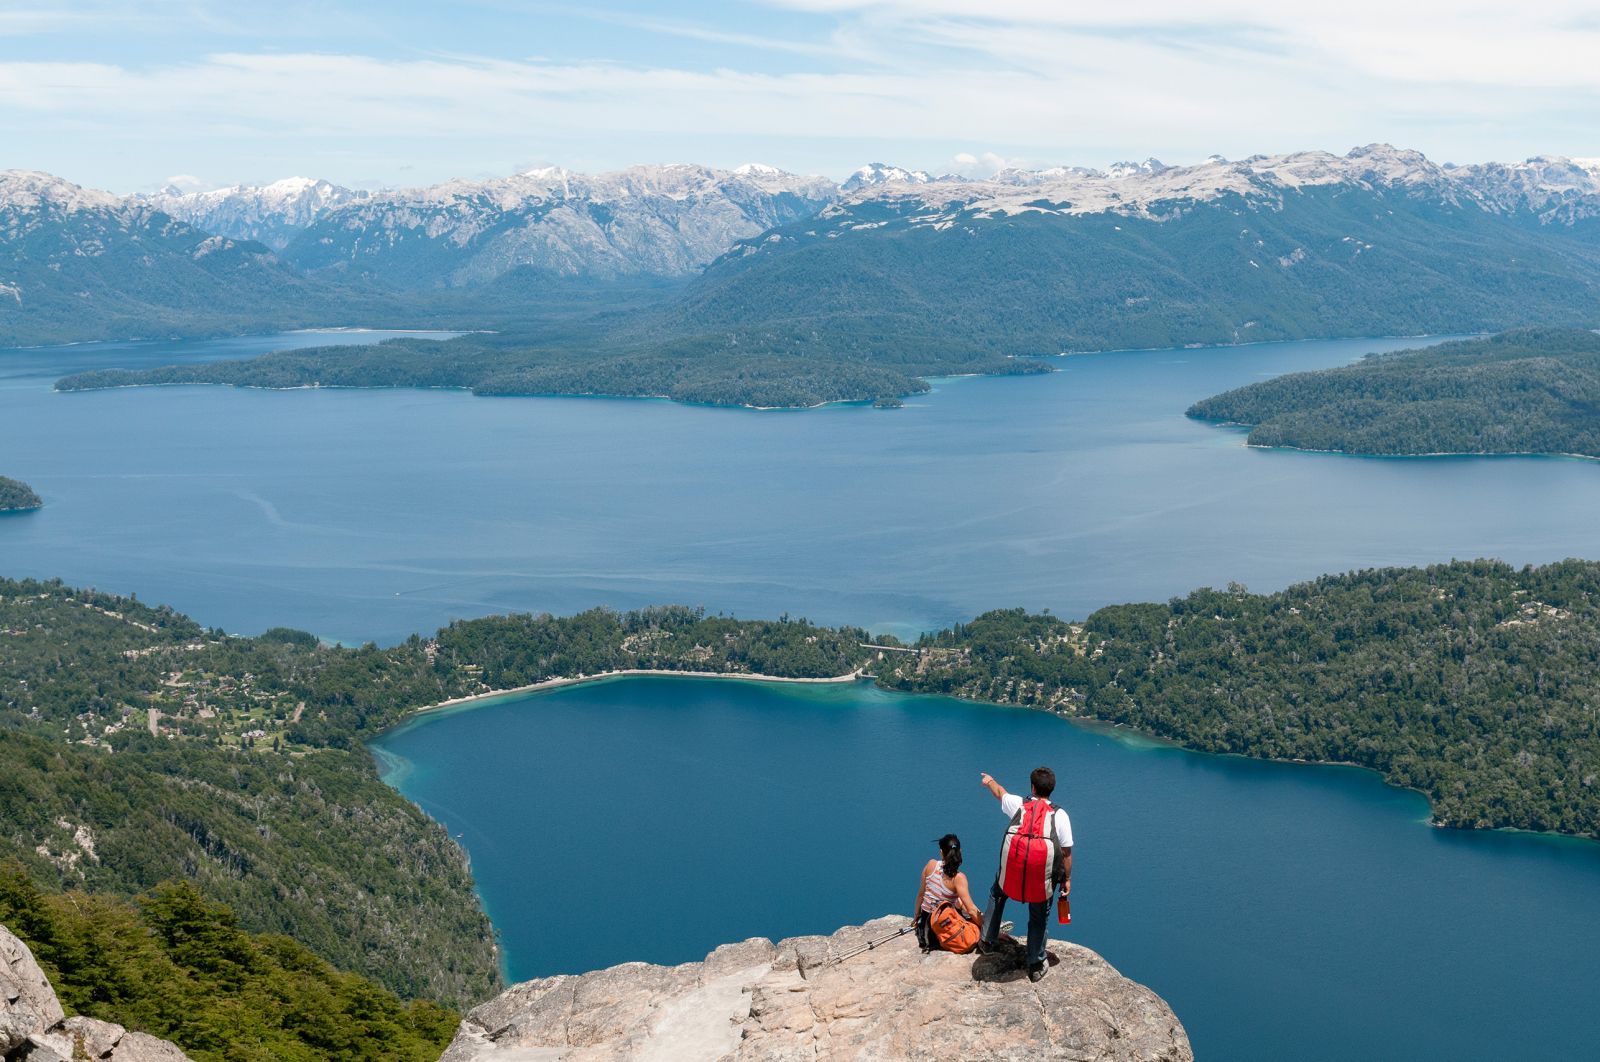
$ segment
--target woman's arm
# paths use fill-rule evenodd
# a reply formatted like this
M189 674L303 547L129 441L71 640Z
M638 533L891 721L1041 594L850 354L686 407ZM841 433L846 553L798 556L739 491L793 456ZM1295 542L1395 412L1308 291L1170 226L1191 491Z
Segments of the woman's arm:
M920 915L922 903L925 895L927 877L930 871L936 862L931 860L924 868L919 883L919 888L913 915L913 919Z
M963 913L973 921L981 921L981 912L973 902L969 891L967 878L964 873L958 873L954 880L955 891L963 909Z

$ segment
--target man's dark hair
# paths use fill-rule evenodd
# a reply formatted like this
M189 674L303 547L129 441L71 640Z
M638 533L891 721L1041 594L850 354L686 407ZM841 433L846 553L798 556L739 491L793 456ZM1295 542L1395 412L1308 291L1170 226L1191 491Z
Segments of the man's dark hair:
M1030 773L1030 781L1034 794L1039 797L1046 798L1052 794L1056 784L1056 775L1050 767L1038 767Z

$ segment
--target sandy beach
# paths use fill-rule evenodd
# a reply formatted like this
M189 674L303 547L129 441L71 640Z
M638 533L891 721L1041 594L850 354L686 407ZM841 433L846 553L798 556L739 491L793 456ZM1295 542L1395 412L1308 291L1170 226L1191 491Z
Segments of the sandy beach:
M489 691L479 694L451 699L417 709L411 714L416 715L486 700L535 692L615 678L644 676L757 681L761 682L803 684L835 684L856 681L863 677L860 669L841 676L815 678L771 676L757 673L697 671L662 669L623 669L571 677L558 677L519 687Z

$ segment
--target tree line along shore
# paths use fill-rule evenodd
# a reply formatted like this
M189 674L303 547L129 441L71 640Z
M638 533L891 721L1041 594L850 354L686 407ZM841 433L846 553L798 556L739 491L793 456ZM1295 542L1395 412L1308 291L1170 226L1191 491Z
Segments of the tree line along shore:
M1249 445L1379 456L1542 454L1600 458L1600 334L1584 328L1524 328L1489 336L1370 356L1353 364L1332 369L1288 374L1242 387L1198 402L1188 410L1189 417L1249 427Z
M0 475L0 513L26 511L40 508L43 503L38 494L27 483Z
M1328 576L1272 594L1206 588L1165 603L1114 605L1076 622L1018 609L995 611L912 643L793 619L737 620L683 607L464 620L388 648L325 646L309 633L282 628L244 638L205 628L171 609L52 582L0 580L0 753L11 768L0 779L0 856L9 860L11 908L0 889L0 919L71 890L115 905L120 926L136 926L169 881L192 882L200 913L242 935L281 934L385 1002L399 1035L427 1038L499 985L492 931L478 905L463 854L439 826L381 781L364 741L428 706L607 672L653 672L832 680L863 672L887 688L1033 707L1070 717L1115 722L1204 751L1362 765L1427 795L1442 826L1524 828L1600 838L1600 562L1571 561L1526 568L1476 561ZM122 993L82 990L84 1012L144 1028L158 1012L127 977ZM57 948L52 973L69 997L85 973L71 948ZM429 1000L441 1013L406 1011L403 1000ZM145 1030L185 1043L181 1031L159 1025ZM207 974L190 977L195 992L208 991ZM19 901L22 881L44 898Z

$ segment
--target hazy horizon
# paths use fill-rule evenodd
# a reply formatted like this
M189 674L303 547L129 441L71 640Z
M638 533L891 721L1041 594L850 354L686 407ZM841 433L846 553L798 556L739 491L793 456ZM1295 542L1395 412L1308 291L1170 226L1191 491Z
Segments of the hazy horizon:
M1192 164L1215 152L1230 158L1386 142L1419 150L1438 162L1516 161L1534 155L1600 156L1600 19L1576 0L1546 0L1516 12L1487 4L1341 5L1337 11L1289 11L1261 0L1223 0L1198 7L1162 0L1110 11L1072 10L1036 0L784 0L659 4L622 0L594 7L512 0L472 0L443 9L407 10L363 0L246 9L209 0L71 0L0 12L0 100L6 107L7 163L124 194L176 183L197 190L307 175L366 189L502 176L549 164L587 173L670 160L730 168L753 161L838 180L868 161L978 176L1002 166L1104 165L1154 156L1170 164Z

